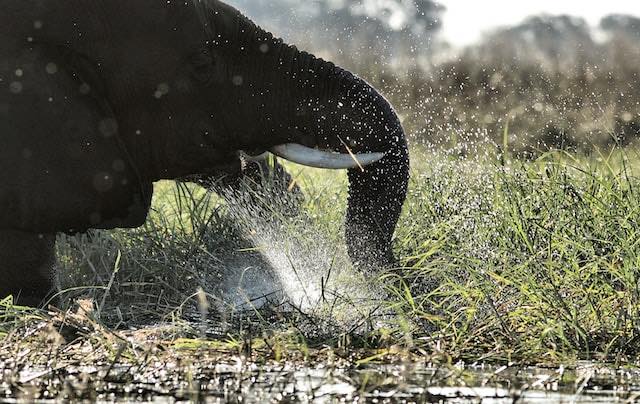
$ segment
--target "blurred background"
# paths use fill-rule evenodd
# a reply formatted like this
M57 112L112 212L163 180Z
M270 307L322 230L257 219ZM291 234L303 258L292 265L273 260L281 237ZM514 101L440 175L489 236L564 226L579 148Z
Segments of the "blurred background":
M460 154L476 152L479 145L505 146L516 156L531 158L552 148L588 152L595 149L636 143L640 135L640 2L629 0L599 2L572 0L539 0L532 2L501 0L469 1L465 0L227 0L262 26L301 48L333 61L367 79L390 99L400 114L413 143L435 148L457 148Z

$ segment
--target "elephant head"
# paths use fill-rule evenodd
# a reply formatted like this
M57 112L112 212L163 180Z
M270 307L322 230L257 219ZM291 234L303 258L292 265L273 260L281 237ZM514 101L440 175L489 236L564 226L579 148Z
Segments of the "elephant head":
M153 72L148 91L154 90L159 110L171 115L171 129L153 130L146 133L166 133L166 142L148 143L163 146L152 153L157 159L147 166L157 168L147 175L153 179L199 174L222 165L235 166L240 149L254 155L267 151L298 163L329 168L348 168L349 194L345 233L349 253L353 261L366 266L386 265L393 261L391 240L406 194L409 171L409 159L404 132L397 115L386 99L362 79L343 69L285 43L259 27L233 7L216 0L193 0L193 2L156 2L171 11L163 16L165 29L176 27L179 33L160 43L153 35L159 28L140 31L137 43L143 44L142 59ZM157 113L151 121L158 122ZM133 115L140 118L144 112Z

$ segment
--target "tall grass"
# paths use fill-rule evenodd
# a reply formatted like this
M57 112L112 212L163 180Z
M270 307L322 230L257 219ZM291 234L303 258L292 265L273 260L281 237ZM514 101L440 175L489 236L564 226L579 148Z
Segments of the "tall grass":
M76 236L59 236L57 242L59 262L58 276L63 304L67 304L79 296L88 296L100 303L97 314L109 323L121 325L176 319L186 304L197 304L197 288L215 291L221 262L218 257L221 250L237 249L249 246L238 233L238 229L222 212L221 202L199 187L183 184L161 183L156 185L153 208L145 225L135 230L95 231ZM206 277L212 271L214 276Z
M395 307L408 318L420 319L434 331L430 343L455 356L488 355L502 359L527 358L533 361L552 361L562 355L609 358L637 354L638 322L638 283L640 207L636 194L638 181L629 162L638 161L635 152L619 152L582 158L563 152L550 152L531 162L512 161L505 166L489 162L448 160L435 157L414 177L411 197L404 220L399 226L398 243L406 267L391 283L397 299Z
M283 331L296 340L347 347L401 347L432 357L553 362L567 357L621 359L637 355L640 297L638 282L640 218L636 152L628 149L582 157L561 151L547 153L530 162L504 158L502 151L479 153L477 158L462 158L456 149L451 153L416 150L408 200L394 240L400 267L367 276L368 283L381 287L368 302L357 299L357 289L367 289L351 277L334 279L346 287L343 294L336 293L328 311L314 311L292 302L285 304L287 293L272 265L264 239L251 236L256 229L243 225L231 203L194 185L163 183L157 186L153 211L146 225L141 228L58 238L59 275L64 299L91 296L95 306L94 315L112 328L164 322L209 321L209 331L237 339ZM341 239L346 183L345 175L289 166L306 197L301 209L305 218L302 227L286 222L300 218L281 216L275 230L282 232L282 237L297 241L298 257L290 263L295 270L314 270L298 280L305 284L326 286L325 271L347 268ZM241 310L226 278L242 279L253 276L251 283L265 288L245 290ZM20 315L6 310L0 320L8 327ZM345 322L345 312L354 313L358 321Z

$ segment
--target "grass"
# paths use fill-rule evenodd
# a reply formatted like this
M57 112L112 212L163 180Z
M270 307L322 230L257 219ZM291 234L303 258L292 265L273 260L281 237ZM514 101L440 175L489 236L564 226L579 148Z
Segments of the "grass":
M565 152L549 152L532 161L519 161L491 152L478 152L478 158L461 157L456 153L416 151L408 200L396 234L395 245L402 267L365 279L349 272L341 240L341 222L345 206L346 180L344 174L288 167L305 193L302 214L294 216L278 211L236 209L242 204L231 196L232 203L192 185L167 183L157 184L153 211L146 225L140 228L58 238L59 275L64 303L69 310L47 314L13 306L8 298L0 303L0 344L6 349L49 337L25 338L43 332L63 335L65 340L87 339L103 349L104 359L115 362L142 356L136 337L163 341L163 348L178 355L184 350L216 350L227 355L250 354L256 361L321 358L327 348L358 365L406 359L444 364L460 360L505 363L559 364L584 359L624 362L637 359L640 295L638 281L640 218L636 151L629 149L578 157ZM315 285L322 295L320 302L306 305L284 299L289 290L278 282L282 274L272 268L284 264L273 257L287 257L286 265L306 289ZM230 293L228 276L254 286L275 285L272 292L250 296L248 291ZM272 203L281 196L260 190L252 204ZM73 300L81 296L92 298L79 309ZM155 331L126 331L146 326Z
M572 358L629 360L636 357L638 328L638 240L640 207L636 196L638 181L629 162L638 161L634 151L617 152L583 158L563 152L547 153L533 162L512 161L505 165L474 161L443 161L413 177L412 198L398 232L398 242L406 267L395 279L396 307L407 318L421 318L437 331L431 335L442 350L455 357L481 357L507 361L556 362Z

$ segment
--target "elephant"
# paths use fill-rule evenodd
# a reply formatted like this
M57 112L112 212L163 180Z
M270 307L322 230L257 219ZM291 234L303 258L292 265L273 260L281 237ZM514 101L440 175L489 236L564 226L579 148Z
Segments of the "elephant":
M52 290L55 233L78 233L93 229L134 228L145 223L155 181L242 173L240 153L254 156L269 152L294 162L317 167L348 170L349 188L344 230L348 254L356 267L368 270L393 265L392 238L406 197L409 174L409 156L406 138L398 115L388 101L367 82L350 72L291 45L259 27L235 8L217 0L64 0L5 0L0 19L0 298L12 294L22 304L37 305Z

